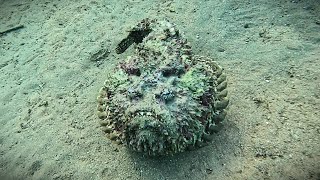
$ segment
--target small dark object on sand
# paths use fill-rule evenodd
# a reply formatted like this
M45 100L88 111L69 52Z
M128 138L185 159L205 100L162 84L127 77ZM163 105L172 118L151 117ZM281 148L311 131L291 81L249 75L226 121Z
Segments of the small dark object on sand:
M25 27L24 25L21 25L14 27L1 32L0 31L0 36L7 34L7 33L21 29Z

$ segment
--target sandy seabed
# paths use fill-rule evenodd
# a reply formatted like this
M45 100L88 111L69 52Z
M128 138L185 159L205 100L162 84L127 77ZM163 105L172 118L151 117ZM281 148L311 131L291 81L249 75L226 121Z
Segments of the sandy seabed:
M116 179L158 180L247 179L320 179L320 0L216 0L192 0L188 1L168 0L111 0L81 1L0 0L0 51L0 179ZM228 76L228 87L230 98L228 114L222 129L208 146L195 150L168 157L152 158L129 152L126 148L111 143L101 132L95 112L98 91L105 81L108 71L132 52L132 49L120 55L115 53L116 44L127 35L127 30L146 17L159 19L167 18L176 24L193 46L194 53L214 58L225 69ZM24 27L9 31L5 31L21 25Z

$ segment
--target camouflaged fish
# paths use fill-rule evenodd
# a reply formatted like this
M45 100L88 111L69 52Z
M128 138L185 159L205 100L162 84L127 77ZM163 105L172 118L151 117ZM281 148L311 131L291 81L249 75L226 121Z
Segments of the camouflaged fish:
M120 63L110 72L104 85L99 92L97 112L100 119L103 130L112 141L126 146L132 150L150 155L164 155L176 153L202 146L211 139L226 115L226 109L228 105L226 76L222 68L209 58L195 55L191 52L191 47L180 31L173 24L166 20L160 21L156 20L144 19L136 26L131 29L128 36L122 40L116 49L116 53L122 53L134 43L135 53Z

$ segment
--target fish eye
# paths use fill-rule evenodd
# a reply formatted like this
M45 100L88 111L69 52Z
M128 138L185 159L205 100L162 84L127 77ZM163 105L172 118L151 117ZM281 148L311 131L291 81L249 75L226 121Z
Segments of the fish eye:
M140 76L141 74L140 68L135 65L132 65L128 63L128 64L126 63L124 63L119 66L129 75L131 75Z

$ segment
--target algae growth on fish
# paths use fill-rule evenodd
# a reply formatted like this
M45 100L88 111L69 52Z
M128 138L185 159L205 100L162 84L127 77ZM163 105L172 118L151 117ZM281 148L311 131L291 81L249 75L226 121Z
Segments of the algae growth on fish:
M98 98L98 113L103 130L112 141L127 146L129 149L151 155L163 155L176 153L202 146L211 139L226 115L225 109L228 105L226 76L222 68L210 58L194 55L189 44L175 25L166 20L160 21L156 20L144 19L136 26L131 29L128 36L122 40L116 49L117 53L123 53L130 45L135 44L135 53L120 63L110 72L104 85L101 89Z

